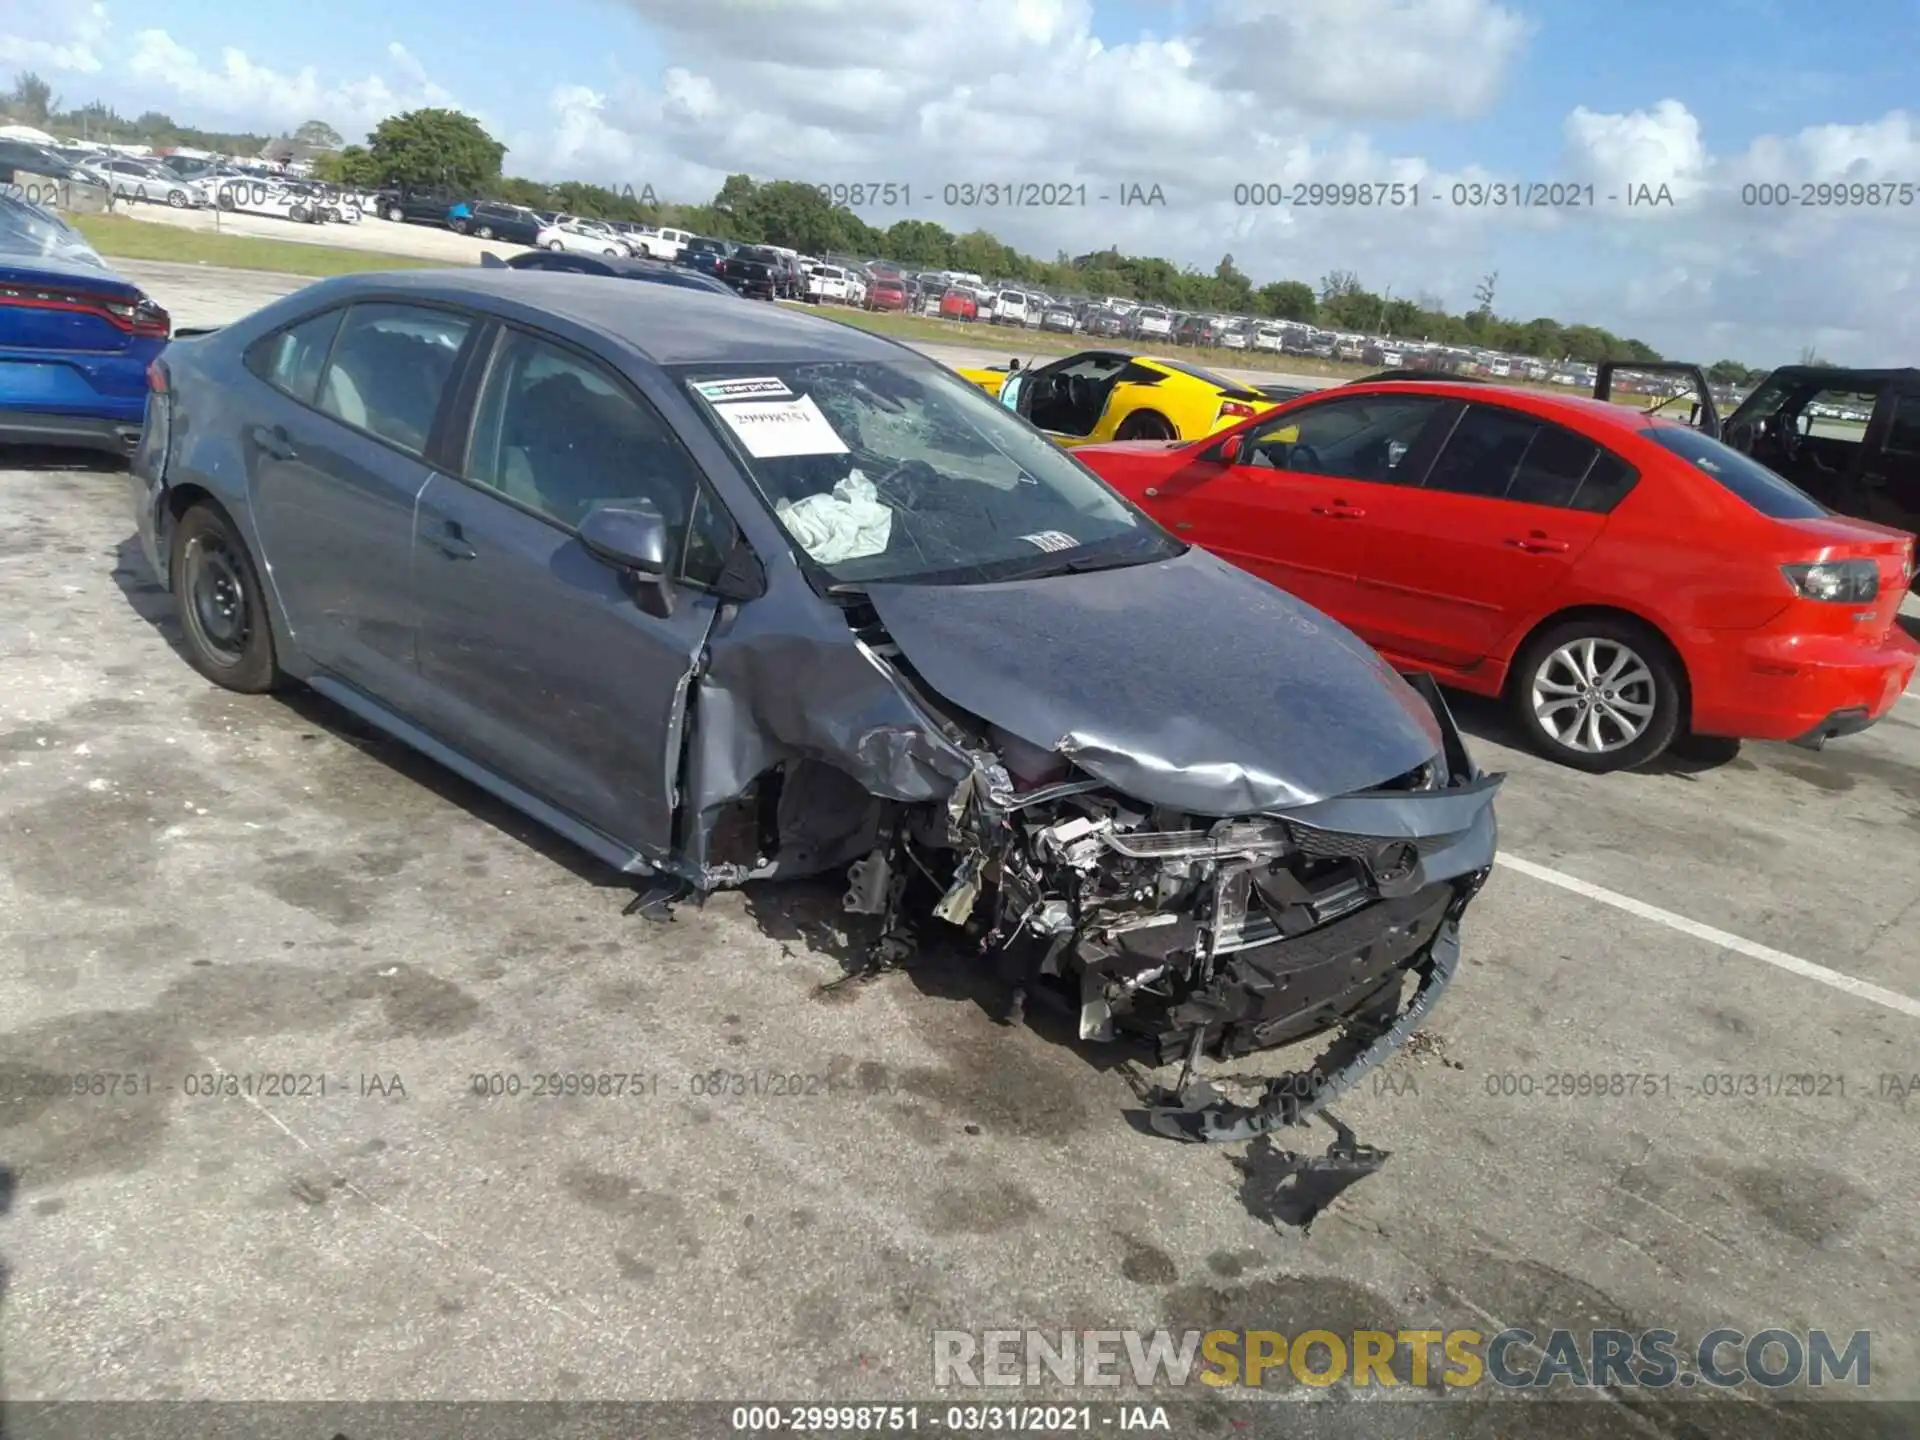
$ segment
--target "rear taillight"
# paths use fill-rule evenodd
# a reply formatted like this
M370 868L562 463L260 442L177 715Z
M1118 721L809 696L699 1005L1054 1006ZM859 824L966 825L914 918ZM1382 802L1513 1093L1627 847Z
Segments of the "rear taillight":
M169 378L165 366L157 359L147 365L146 374L149 392L158 395L167 395L169 391Z
M1857 604L1873 601L1879 595L1879 576L1877 563L1867 558L1784 565L1781 571L1795 592L1803 598L1834 603Z
M1226 401L1221 404L1217 418L1219 420L1252 418L1257 412L1250 404L1234 401Z
M166 310L144 298L131 302L119 297L105 296L83 290L25 285L0 286L0 306L51 310L98 315L130 335L163 338L171 335L171 320Z

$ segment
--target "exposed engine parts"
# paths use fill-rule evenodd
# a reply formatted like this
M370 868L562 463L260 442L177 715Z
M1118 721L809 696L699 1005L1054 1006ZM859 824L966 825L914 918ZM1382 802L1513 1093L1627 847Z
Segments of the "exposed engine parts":
M1303 1225L1338 1191L1383 1163L1386 1154L1359 1144L1325 1107L1398 1049L1436 1003L1458 965L1455 921L1488 872L1450 870L1449 857L1491 849L1468 829L1491 824L1491 783L1467 769L1448 786L1438 765L1371 795L1378 834L1330 830L1287 815L1218 819L1141 805L1059 764L1017 782L997 757L976 751L978 765L942 806L905 809L872 851L849 867L845 906L851 912L882 917L882 935L894 937L911 887L924 891L924 913L958 929L1017 976L1016 1007L1029 989L1046 989L1076 1009L1082 1040L1131 1042L1157 1064L1186 1061L1174 1089L1144 1093L1153 1130L1175 1139L1219 1143L1248 1141L1321 1117L1337 1132L1328 1154L1311 1160L1269 1148L1262 1172L1270 1184L1293 1188L1274 1197L1273 1212ZM1235 1057L1324 1034L1333 1039L1311 1067L1267 1080L1257 1101L1239 1105L1195 1072L1202 1053ZM1449 791L1474 803L1422 807ZM1437 823L1460 827L1423 834L1423 807Z

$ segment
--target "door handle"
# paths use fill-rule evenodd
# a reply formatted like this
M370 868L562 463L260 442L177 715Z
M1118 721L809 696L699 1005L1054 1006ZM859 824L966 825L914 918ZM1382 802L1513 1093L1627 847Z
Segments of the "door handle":
M1366 512L1363 508L1350 506L1336 500L1332 506L1312 506L1312 513L1330 518L1345 519L1353 519L1364 518Z
M476 558L477 550L465 541L463 533L457 522L448 522L424 538L450 559L462 560Z
M1570 546L1568 542L1553 539L1542 534L1535 534L1524 537L1511 537L1506 540L1506 544L1529 553L1544 554L1569 552Z
M282 460L292 460L296 453L283 427L255 425L248 432L249 439L269 456Z
M1193 527L1193 522L1189 521L1179 521L1174 524L1173 529L1180 531L1190 531Z

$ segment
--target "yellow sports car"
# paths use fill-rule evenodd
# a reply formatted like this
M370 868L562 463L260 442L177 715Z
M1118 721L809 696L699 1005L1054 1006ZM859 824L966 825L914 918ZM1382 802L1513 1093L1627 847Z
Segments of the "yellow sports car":
M1033 368L961 368L956 372L1022 415L1064 447L1133 440L1196 440L1265 411L1297 392L1279 387L1279 393L1258 389L1177 360L1113 351L1090 349Z

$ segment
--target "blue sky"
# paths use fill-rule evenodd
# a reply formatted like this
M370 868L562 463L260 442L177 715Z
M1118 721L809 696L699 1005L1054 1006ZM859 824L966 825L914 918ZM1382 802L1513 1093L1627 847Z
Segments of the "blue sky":
M1920 181L1920 121L1909 115L1920 2L1879 0L1833 7L1750 0L1684 6L1621 0L936 0L449 0L330 0L325 6L178 0L157 11L114 0L10 0L0 21L0 66L40 70L68 101L98 96L128 111L152 106L204 126L282 129L317 115L355 139L384 112L443 102L477 113L510 148L510 171L654 187L668 198L705 199L729 171L827 182L910 176L916 184L1006 178L1161 184L1169 206L1152 216L1087 210L920 212L960 229L982 226L1036 254L1113 244L1210 268L1227 250L1259 281L1354 268L1370 287L1468 305L1477 279L1496 270L1501 313L1591 320L1678 354L1784 361L1808 345L1836 360L1911 362L1920 348L1920 209L1759 211L1738 203L1743 182ZM1669 185L1680 202L1665 215L1510 213L1237 210L1227 201L1235 183L1412 179L1430 196L1463 179Z

